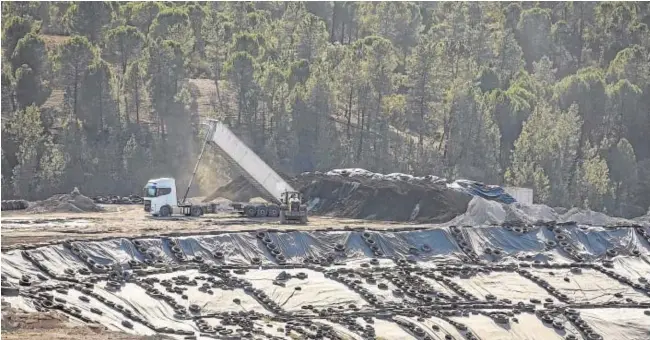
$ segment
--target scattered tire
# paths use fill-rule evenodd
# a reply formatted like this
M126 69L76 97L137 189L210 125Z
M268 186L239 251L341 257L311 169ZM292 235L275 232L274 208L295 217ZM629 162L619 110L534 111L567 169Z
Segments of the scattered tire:
M23 275L20 280L19 283L19 285L24 286L30 286L32 282L30 277L26 275Z
M2 200L1 203L1 210L3 211L18 210L23 210L28 208L29 204L27 201L23 200Z

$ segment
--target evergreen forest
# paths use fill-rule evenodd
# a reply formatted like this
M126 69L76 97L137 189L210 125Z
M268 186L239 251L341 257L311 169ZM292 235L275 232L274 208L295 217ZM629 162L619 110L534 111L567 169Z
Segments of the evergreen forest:
M587 208L626 218L642 215L650 208L650 2L108 2L2 2L2 196L6 198L42 199L77 187L86 195L138 193L149 178L168 175L187 182L201 147L201 118L221 119L277 171L288 174L354 167L385 173L396 172L478 180L486 183L534 188L536 202L555 206ZM209 189L225 176L233 176L217 156L207 152L197 183Z

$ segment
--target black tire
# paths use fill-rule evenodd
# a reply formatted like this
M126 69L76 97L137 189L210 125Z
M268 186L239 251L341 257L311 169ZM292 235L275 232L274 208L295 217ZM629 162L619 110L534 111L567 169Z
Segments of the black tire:
M171 208L167 205L165 205L160 208L159 215L161 217L169 217L171 214Z
M280 211L280 207L276 205L269 205L267 208L267 216L270 217L279 217Z
M256 209L256 216L259 217L264 217L268 216L268 211L266 206L258 206Z
M203 216L203 211L202 207L198 206L192 206L190 210L190 213L192 217L200 217L202 214Z
M248 205L244 207L244 212L247 217L253 218L257 216L257 211L256 207L251 205Z

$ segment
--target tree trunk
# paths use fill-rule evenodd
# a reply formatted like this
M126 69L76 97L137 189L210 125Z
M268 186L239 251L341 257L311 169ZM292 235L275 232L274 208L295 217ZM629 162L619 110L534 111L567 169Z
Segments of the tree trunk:
M139 90L136 86L135 93L135 99L134 97L135 102L136 118L136 123L139 124L140 122L139 112L140 102L139 94Z
M223 100L222 100L220 88L219 81L221 77L221 69L220 71L218 67L216 71L215 79L214 79L217 97L222 115L228 115L228 113L224 108Z
M99 130L100 134L104 129L103 124L104 119L103 104L103 97L104 93L103 88L103 82L100 78L99 85Z
M73 94L73 116L76 120L77 116L77 110L78 90L78 67L75 67L74 87Z
M338 2L334 2L334 7L333 7L331 27L330 34L330 43L334 43L336 39L335 38L335 29L336 25L337 13Z
M354 89L355 88L351 87L348 99L348 104L346 110L347 123L346 130L348 143L352 142L351 141L351 130L350 132L351 126L351 121L353 93Z
M582 59L582 53L584 45L584 39L583 35L584 25L584 4L579 2L580 6L580 10L579 29L579 44L578 57L577 55L578 61L577 67L578 71L581 67Z
M244 90L241 86L240 88L240 92L238 96L238 110L237 125L238 129L241 125L242 108L243 104L243 92Z
M586 132L584 132L584 126L580 134L577 151L576 152L576 156L571 165L569 176L569 184L567 182L568 192L572 200L574 198L573 194L575 186L576 173L578 169L578 163L582 160L583 154L583 144L585 140L586 136Z
M426 70L422 76L422 86L420 100L420 115L421 121L418 130L418 142L420 158L422 158L423 148L423 132L425 128L425 119L424 100L426 88Z
M360 122L360 130L359 128L360 133L359 142L357 151L356 160L357 162L361 161L362 158L363 146L364 126L365 124L365 103L361 105L358 116L358 122ZM359 96L359 100L361 101L361 96Z

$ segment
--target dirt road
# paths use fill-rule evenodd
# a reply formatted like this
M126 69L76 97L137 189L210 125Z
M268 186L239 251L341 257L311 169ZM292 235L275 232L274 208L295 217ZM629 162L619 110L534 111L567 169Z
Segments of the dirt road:
M23 211L12 211L2 212L1 220L2 224L2 247L18 244L28 244L68 239L95 239L105 237L128 237L137 236L227 231L241 231L270 228L275 229L297 229L306 230L330 228L337 229L361 227L386 228L417 226L412 224L357 220L311 216L309 225L280 225L277 219L252 219L240 217L234 214L213 214L198 218L180 216L165 219L152 217L145 213L140 205L104 205L106 212L96 213L46 213L36 214Z

